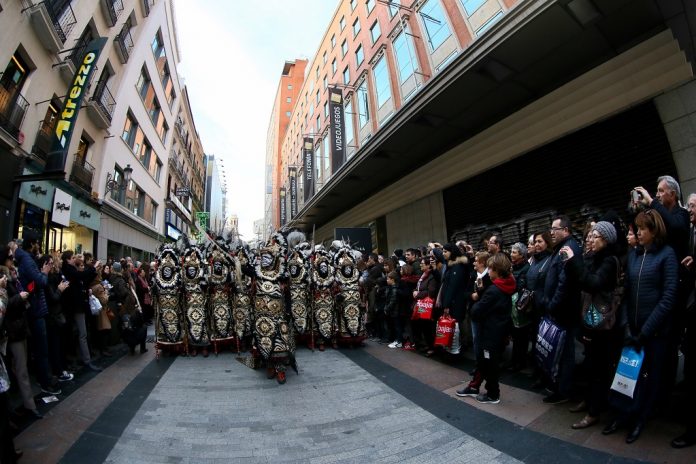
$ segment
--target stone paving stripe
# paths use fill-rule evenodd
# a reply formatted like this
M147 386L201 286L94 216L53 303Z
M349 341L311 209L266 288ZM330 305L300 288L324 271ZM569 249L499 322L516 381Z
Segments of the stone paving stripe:
M127 386L80 437L59 461L62 464L89 464L103 462L109 454L134 416L156 385L172 364L175 358L171 357L165 357L158 360L153 360Z
M542 464L557 463L566 464L576 462L605 463L609 464L634 463L639 461L620 457L559 440L522 427L459 401L403 373L390 365L383 362L363 350L341 350L344 355L398 393L437 417L480 441L508 455L527 463L538 463ZM498 406L490 404L491 409Z

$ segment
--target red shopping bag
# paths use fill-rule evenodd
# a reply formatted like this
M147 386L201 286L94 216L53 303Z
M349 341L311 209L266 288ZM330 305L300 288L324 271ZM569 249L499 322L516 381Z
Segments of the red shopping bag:
M431 318L433 306L433 298L427 297L416 301L414 308L412 319L414 320L423 319L427 320Z
M444 315L438 320L436 328L436 333L434 345L436 346L440 346L444 348L450 348L452 344L455 330L456 320L447 315Z

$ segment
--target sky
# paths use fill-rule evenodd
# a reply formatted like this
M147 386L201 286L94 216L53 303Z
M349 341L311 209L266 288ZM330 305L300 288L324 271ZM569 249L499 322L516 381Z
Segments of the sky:
M228 214L236 214L239 218L239 227L242 238L247 241L254 239L252 222L264 216L264 169L266 153L266 137L272 109L284 63L299 58L313 59L331 18L340 0L175 0L175 13L181 57L178 71L188 89L195 123L206 153L222 159L228 193Z

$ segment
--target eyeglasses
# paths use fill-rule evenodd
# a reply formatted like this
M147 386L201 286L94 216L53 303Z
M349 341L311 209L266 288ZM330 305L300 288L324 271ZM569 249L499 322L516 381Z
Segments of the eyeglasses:
M563 227L552 227L551 226L550 231L561 231L567 228Z

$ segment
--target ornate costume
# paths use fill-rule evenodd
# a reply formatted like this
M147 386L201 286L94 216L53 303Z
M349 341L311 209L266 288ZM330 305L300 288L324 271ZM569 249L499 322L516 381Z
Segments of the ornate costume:
M335 329L334 312L334 296L333 292L334 276L334 269L329 254L322 249L315 251L312 266L313 308L314 329L317 333L319 337L319 350L323 351L325 343L329 342L333 344L335 342L333 338Z
M298 242L296 246L291 246L287 265L289 278L290 290L290 298L291 314L294 328L297 335L301 336L310 331L311 311L310 313L311 304L309 296L310 270L309 258L311 251L311 246L304 240L305 236L300 232L293 232L287 237L290 245L296 240Z
M218 344L234 340L232 305L232 262L223 244L219 241L209 250L209 273L208 280L209 288L208 299L209 313L211 317L210 338L217 355L218 349Z
M291 324L285 310L284 281L286 277L285 260L283 247L277 242L272 243L260 249L255 268L255 286L254 311L255 315L254 328L255 343L260 355L266 362L269 378L276 376L279 383L285 383L285 369L288 364L294 365L294 335Z
M207 296L205 291L206 281L206 263L202 252L198 246L192 245L186 248L182 258L182 277L184 296L183 306L187 324L188 344L193 347L192 355L196 356L198 347L203 349L203 356L207 356L207 348L210 343L208 313L206 304Z
M237 250L234 265L235 277L234 282L236 291L233 295L233 303L232 307L235 333L240 344L244 345L246 341L250 341L253 330L253 308L252 303L253 281L251 275L253 275L253 269L250 263L249 255L246 249L240 246Z
M175 247L169 244L163 244L160 248L156 261L157 267L154 280L155 284L155 296L154 300L156 311L156 355L159 356L159 349L169 346L183 345L182 318L180 300L180 287L181 279L178 253Z
M349 344L360 345L365 337L364 311L362 310L359 286L359 272L356 266L356 258L354 252L350 247L346 246L338 250L334 257L335 277L338 288L337 305L337 324L338 340Z

